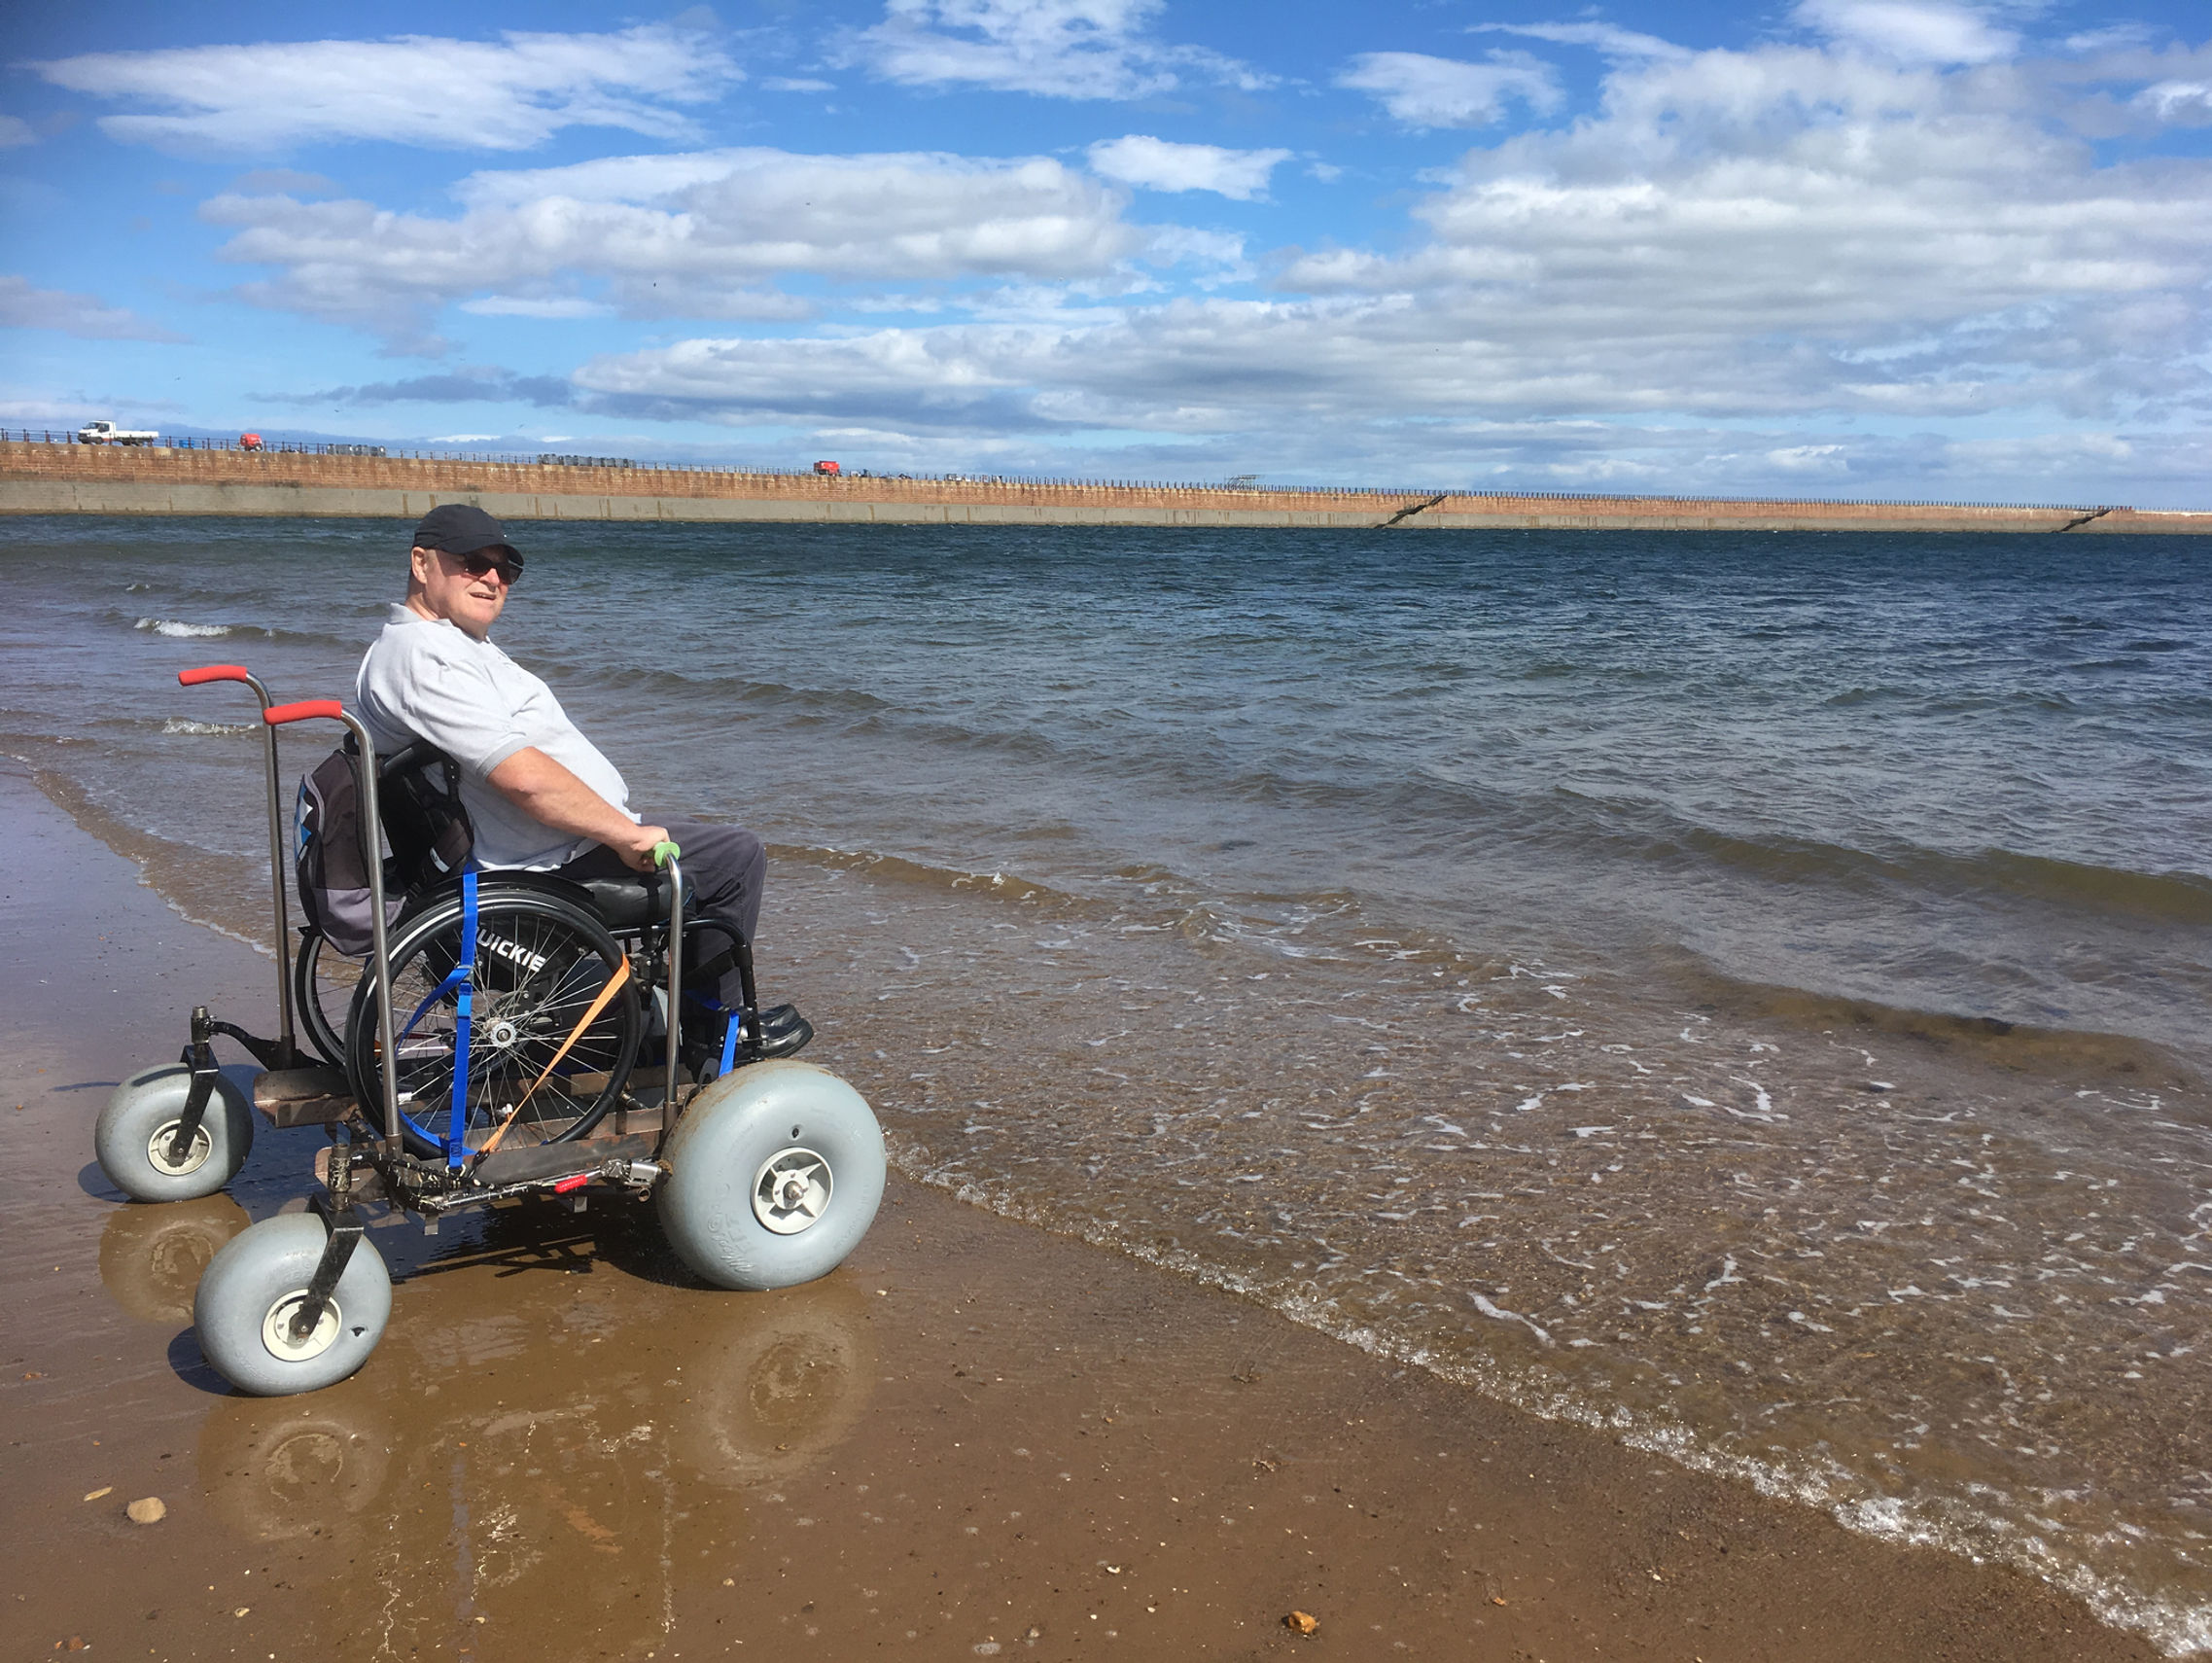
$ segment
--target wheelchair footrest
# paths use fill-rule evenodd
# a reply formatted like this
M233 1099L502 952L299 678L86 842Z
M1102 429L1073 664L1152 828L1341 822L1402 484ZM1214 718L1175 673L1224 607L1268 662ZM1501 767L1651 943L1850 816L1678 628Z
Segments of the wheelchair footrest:
M354 1107L351 1089L342 1071L325 1067L311 1067L261 1073L254 1084L254 1105L278 1128L335 1123L344 1119Z

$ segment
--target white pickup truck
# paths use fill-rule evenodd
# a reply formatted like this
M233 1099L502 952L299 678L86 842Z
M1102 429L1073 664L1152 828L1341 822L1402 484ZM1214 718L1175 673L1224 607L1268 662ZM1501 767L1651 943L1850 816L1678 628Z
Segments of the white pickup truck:
M79 430L76 438L80 443L94 444L153 445L158 443L159 436L157 432L120 429L113 421L96 420L88 423Z

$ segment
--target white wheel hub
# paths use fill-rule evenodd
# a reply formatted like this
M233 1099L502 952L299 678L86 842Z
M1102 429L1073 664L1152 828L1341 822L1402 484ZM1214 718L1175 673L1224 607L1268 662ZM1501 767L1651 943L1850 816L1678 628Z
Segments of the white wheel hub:
M762 1226L779 1235L796 1235L821 1220L830 1200L832 1185L831 1168L825 1157L806 1148L790 1147L770 1157L757 1172L753 1187L753 1208Z
M298 1362L313 1359L329 1348L340 1331L342 1317L334 1297L326 1301L322 1316L312 1330L303 1338L295 1338L292 1321L307 1297L306 1289L302 1289L282 1296L271 1305L263 1324L263 1341L270 1355L284 1362Z
M171 1161L170 1147L182 1120L171 1120L155 1131L149 1140L147 1150L149 1162L155 1171L165 1176L182 1177L197 1171L210 1157L213 1151L213 1139L204 1122L196 1128L182 1161Z

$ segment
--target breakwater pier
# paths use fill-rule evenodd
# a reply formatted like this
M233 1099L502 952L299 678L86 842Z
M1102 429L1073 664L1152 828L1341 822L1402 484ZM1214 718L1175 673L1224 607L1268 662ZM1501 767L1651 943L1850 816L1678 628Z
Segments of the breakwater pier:
M2113 505L1966 504L1442 491L1431 489L1299 488L1061 479L884 477L477 457L363 455L321 447L246 450L180 445L128 446L46 442L36 438L0 440L0 513L415 517L440 503L471 502L503 518L531 519L972 524L1456 529L1577 529L2135 533L2212 533L2212 512L2143 511Z

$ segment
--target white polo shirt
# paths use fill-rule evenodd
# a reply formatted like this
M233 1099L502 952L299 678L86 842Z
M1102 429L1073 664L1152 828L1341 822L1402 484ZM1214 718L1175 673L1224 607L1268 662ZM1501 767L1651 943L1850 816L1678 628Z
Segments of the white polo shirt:
M477 641L449 620L427 619L396 603L382 631L362 660L356 683L356 706L383 756L419 737L448 754L461 765L461 797L474 825L474 862L487 868L552 869L592 848L594 840L573 838L529 816L487 782L490 771L524 748L536 748L576 774L589 788L632 821L625 780L570 720L547 685L487 641Z

